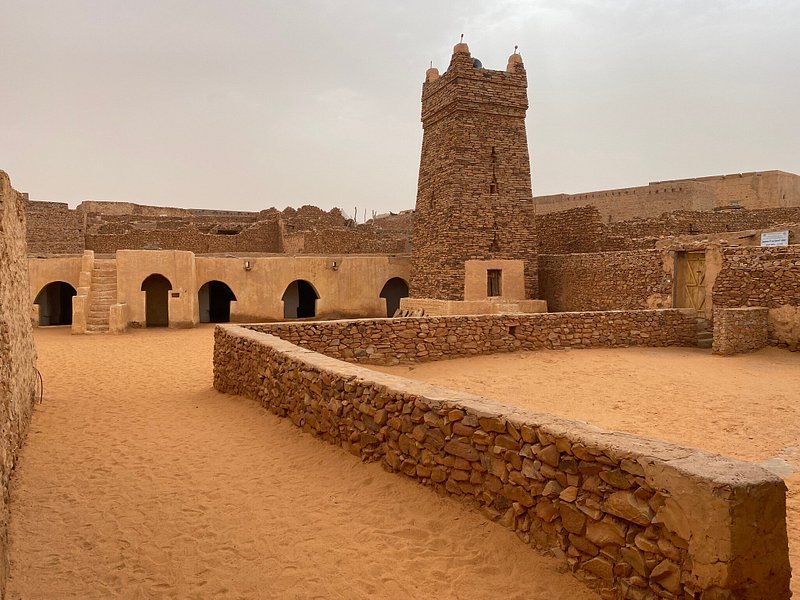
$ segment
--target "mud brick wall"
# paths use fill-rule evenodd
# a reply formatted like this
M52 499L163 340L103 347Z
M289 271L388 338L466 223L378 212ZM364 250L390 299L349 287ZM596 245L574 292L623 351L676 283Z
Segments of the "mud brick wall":
M722 268L714 283L713 292L713 304L715 308L733 308L749 306L769 308L769 343L795 350L800 349L800 244L783 247L770 248L754 247L722 247Z
M311 350L348 361L378 364L410 363L510 351L543 349L644 346L689 346L695 343L695 311L679 310L652 310L581 313L419 317L392 319L368 319L299 323L254 324L245 326L251 330L271 334Z
M31 418L36 386L35 361L36 357L31 328L25 221L26 205L22 195L14 190L6 173L0 170L0 532L0 598L3 594L8 568L7 543L9 480Z
M657 441L600 430L589 425L499 405L484 398L376 372L301 348L277 337L226 324L215 330L214 387L221 392L245 395L314 436L342 448L365 461L380 461L387 470L404 475L443 494L478 506L485 517L515 531L523 542L557 557L589 585L615 591L604 597L636 599L655 598L788 599L790 572L785 517L785 485L781 479L758 466Z
M541 298L547 300L549 311L628 310L671 307L672 284L670 274L664 272L661 253L654 250L625 251L589 254L539 255L539 274Z
M27 251L32 254L80 254L84 251L83 222L82 214L78 211L69 209L66 203L34 201L26 201L25 205L27 228Z
M730 309L718 308L714 310L713 320L714 324L712 352L716 354L729 355L749 352L760 349L766 346L768 342L768 308L763 308L750 307Z
M526 71L518 54L513 57L505 71L476 68L466 44L458 44L454 50L448 70L440 78L434 69L429 70L422 91L422 109L423 135L414 226L410 288L411 297L456 300L464 300L465 261L501 259L525 260L525 298L537 298L536 241L529 157L524 117L528 108Z

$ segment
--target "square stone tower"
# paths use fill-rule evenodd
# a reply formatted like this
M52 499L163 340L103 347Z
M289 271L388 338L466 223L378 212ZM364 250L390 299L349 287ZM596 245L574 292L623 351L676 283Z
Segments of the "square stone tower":
M526 73L520 54L511 54L506 70L487 70L472 56L466 43L455 45L449 68L442 76L435 67L428 70L422 93L423 136L413 239L409 307L418 305L413 300L514 302L535 298L537 293L537 245L525 120L528 105Z

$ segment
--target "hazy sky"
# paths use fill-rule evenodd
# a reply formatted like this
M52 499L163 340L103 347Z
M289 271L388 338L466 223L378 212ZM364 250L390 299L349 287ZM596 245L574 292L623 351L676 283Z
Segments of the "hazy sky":
M93 0L0 0L0 167L11 175L13 184L33 198L77 203L88 198L172 206L250 210L306 204L383 212L414 207L422 130L419 118L421 85L430 60L443 71L460 33L486 68L502 69L517 43L528 71L530 108L527 121L535 195L641 185L654 180L771 169L800 172L800 0L399 0L389 1Z

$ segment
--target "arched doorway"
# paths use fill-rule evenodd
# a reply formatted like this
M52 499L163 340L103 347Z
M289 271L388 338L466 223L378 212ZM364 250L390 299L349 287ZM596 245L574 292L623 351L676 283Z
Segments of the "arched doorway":
M284 318L307 318L316 316L316 302L319 296L311 283L305 280L294 280L287 288L282 298L284 305Z
M228 285L223 282L217 280L213 280L206 283L199 289L198 296L198 300L200 316L200 322L205 323L224 323L230 321L230 301L236 301L236 297Z
M380 297L386 299L387 317L393 317L395 313L400 307L400 299L409 296L409 287L407 282L403 279L399 277L395 277L388 280L380 292Z
M56 281L45 285L36 297L34 301L39 307L39 326L62 325L72 325L72 298L77 294L76 289L71 285L62 281Z
M169 325L169 313L168 302L169 292L172 288L170 281L161 274L152 274L145 279L142 284L141 289L146 295L146 327L164 327Z

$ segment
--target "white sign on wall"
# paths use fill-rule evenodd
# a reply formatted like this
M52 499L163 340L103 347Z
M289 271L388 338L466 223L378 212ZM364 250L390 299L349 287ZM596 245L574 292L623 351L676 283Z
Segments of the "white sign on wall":
M788 229L783 231L769 232L761 233L761 246L764 247L789 246L789 233Z

